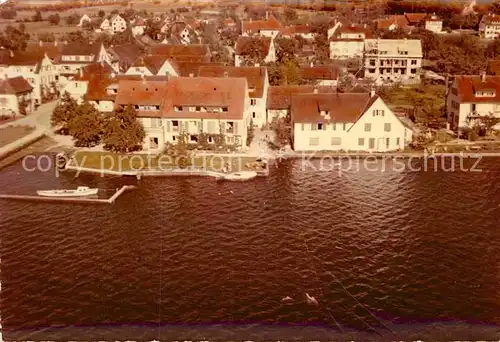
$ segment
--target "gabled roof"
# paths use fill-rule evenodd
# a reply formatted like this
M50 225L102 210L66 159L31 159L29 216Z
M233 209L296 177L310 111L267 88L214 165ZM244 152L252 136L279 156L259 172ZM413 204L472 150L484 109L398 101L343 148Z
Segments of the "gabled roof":
M404 15L393 15L389 17L384 19L380 19L376 21L377 23L377 28L380 30L384 30L389 28L393 24L400 28L404 29L408 27L409 23L407 17Z
M332 65L317 65L319 66L303 67L300 68L300 73L302 78L310 80L337 80L339 75L340 71L339 67Z
M176 71L178 75L183 77L200 76L200 69L204 67L219 67L224 65L221 63L216 63L212 62L208 63L204 62L200 62L180 61L170 60L169 62ZM207 76L209 75L204 75Z
M128 80L120 80L118 84L118 92L116 96L115 103L118 105L125 105L129 104L134 105L154 105L158 106L162 104L165 94L167 82L161 81L131 80Z
M469 75L462 75L458 76L454 76L459 98L461 103L500 103L500 76L485 76L483 80L481 76ZM491 97L486 97L476 96L478 90L495 90L495 96Z
M493 24L500 25L500 15L490 14L485 14L481 19L481 23L490 25Z
M251 20L242 22L242 32L246 32L271 31L278 31L282 28L282 24L272 15L271 14L267 20L261 20L257 21Z
M264 95L264 87L267 73L267 69L264 67L242 67L209 65L200 67L199 72L199 76L204 77L227 77L246 78L247 80L249 91L249 96L252 98L262 98Z
M93 56L97 55L100 49L101 44L86 43L74 42L69 43L63 43L61 49L61 55L74 56Z
M336 92L335 88L328 86L313 86L305 85L303 86L270 86L268 90L267 101L267 109L272 110L278 110L289 109L291 104L291 99L293 95L297 94L301 94L314 93L315 88L319 93L334 93Z
M291 111L292 122L297 123L327 123L331 122L344 123L352 123L356 122L378 97L369 95L371 93L332 93L328 94L299 94L292 96ZM327 119L321 115L320 111L326 111L331 118Z
M149 47L148 50L148 54L164 55L172 58L177 59L177 57L193 56L197 56L200 58L209 59L205 61L208 62L210 58L210 50L208 45L196 44L183 45L161 44L157 44Z
M257 37L239 36L236 42L235 49L235 55L246 55L251 52L253 48L257 49L259 54L261 54L261 57L265 57L269 52L271 46L272 40L270 37Z
M123 62L127 64L131 64L136 61L138 57L142 54L142 50L140 46L131 42L130 44L126 44L118 45L108 48L108 52L118 61Z
M329 39L333 41L358 40L363 41L361 40L372 38L373 36L372 30L364 25L349 24L351 25L344 25L337 29L334 35ZM342 34L349 35L357 35L362 36L359 38L342 38Z
M33 87L21 76L16 77L4 79L5 80L0 80L0 94L5 95L7 94L11 95L15 95L24 93L29 92L33 90Z
M138 58L132 65L132 67L146 67L152 74L156 75L160 69L165 63L165 62L168 58L167 56L157 55L146 55Z
M234 120L240 120L244 118L245 104L247 85L246 78L219 78L197 77L177 77L168 82L162 113L162 117L179 118ZM221 112L213 112L189 111L187 107L181 111L176 111L174 106L195 107L204 107L227 108L227 111Z
M25 51L21 52L11 52L8 50L3 50L0 56L0 65L5 65L10 66L8 65L31 66L35 66L43 59L43 55L41 56L37 53L38 54L33 54Z
M425 20L428 16L428 14L426 13L405 13L405 15L410 25L415 25Z
M88 81L87 93L85 94L84 98L89 101L104 100L110 100L114 99L115 95L108 95L106 91L106 87L115 82L113 69L107 62L100 62L87 65L81 68L79 73L75 74L74 80L81 81Z
M27 46L26 51L30 53L39 56L43 56L45 53L53 61L56 63L59 61L61 55L62 43L58 42L41 42L35 43L37 42L28 42Z

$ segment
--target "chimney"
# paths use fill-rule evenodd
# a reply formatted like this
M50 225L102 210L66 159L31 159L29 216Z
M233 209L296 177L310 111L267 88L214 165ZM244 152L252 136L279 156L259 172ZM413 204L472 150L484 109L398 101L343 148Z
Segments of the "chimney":
M194 77L194 73L191 73L190 72L189 77L193 78L191 77Z
M224 77L228 77L228 72L226 71L224 71Z
M10 59L11 58L15 57L14 56L14 52L11 50L9 50Z
M480 76L481 74L481 82L486 82L486 73L485 71L481 71Z
M363 25L365 29L366 27L367 29L367 24L366 23Z
M260 64L259 63L255 63L254 67L260 67Z
M315 94L318 94L318 89L315 87L313 90L314 95Z
M39 44L39 46L43 46L43 43L40 39Z
M310 65L311 68L314 67L314 62L312 61L311 60Z
M269 20L269 11L266 11L266 20Z
M54 42L54 46L57 46L58 45L58 41L56 39Z
M370 91L370 97L374 97L375 95L375 89L372 87Z

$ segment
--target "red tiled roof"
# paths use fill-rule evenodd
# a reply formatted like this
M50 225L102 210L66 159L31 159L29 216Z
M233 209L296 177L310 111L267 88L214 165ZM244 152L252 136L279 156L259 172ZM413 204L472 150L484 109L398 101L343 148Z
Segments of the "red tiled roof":
M84 95L85 100L112 100L116 96L107 94L106 88L115 81L113 77L114 75L114 69L107 63L103 62L101 63L95 63L87 65L79 70L81 70L74 78L75 80L84 81L88 81L87 93Z
M485 24L489 24L496 23L494 24L500 23L500 15L491 14L487 14L482 17L481 22Z
M408 20L405 15L394 15L390 17L385 19L381 19L377 20L377 28L382 30L387 29L393 24L396 24L397 27L402 28L406 28L410 25L409 24Z
M200 76L200 68L204 67L219 66L224 66L220 63L190 62L176 61L171 60L170 62L173 68L177 71L178 75L183 77Z
M86 56L97 55L100 49L101 45L99 44L95 44L81 43L74 42L70 43L63 43L61 49L61 55L76 56Z
M421 22L428 17L428 14L426 13L405 13L405 15L410 25L414 25L419 23Z
M39 51L35 53L26 51L12 52L4 49L0 55L0 65L8 65L31 66L36 66L43 59L44 55L43 53Z
M338 67L333 65L318 65L320 66L305 67L301 67L300 70L301 76L306 79L313 80L337 80L339 75L339 71L340 71Z
M331 93L329 94L299 94L292 96L291 113L291 118L293 123L326 123L330 122L349 123L355 123L367 109L377 98L377 96L372 96L368 93ZM330 119L327 119L320 114L320 110L329 112Z
M28 92L32 92L33 88L21 75L17 77L4 79L5 80L0 80L0 94L8 94L15 95Z
M165 94L168 82L160 81L130 80L125 80L121 79L118 84L118 91L115 102L118 105L125 105L129 104L134 105L156 105L158 106L162 104Z
M246 78L247 80L249 91L249 96L252 98L262 98L264 95L264 87L267 73L267 69L264 67L243 67L206 65L200 68L199 73L199 77L227 77Z
M132 67L145 67L153 74L157 74L160 69L165 63L165 62L168 58L167 56L157 55L146 55L138 58L132 65Z
M252 20L248 21L243 21L242 24L242 32L253 32L264 31L268 30L269 31L274 30L278 31L282 28L282 24L272 15L270 15L268 19L269 20L260 20L256 21Z
M291 99L293 95L298 94L302 94L313 93L316 88L319 93L333 93L336 91L335 88L328 86L313 86L305 85L303 86L270 86L268 91L267 104L267 109L272 110L278 110L289 109L291 103Z
M28 52L42 57L45 53L52 60L57 63L61 55L62 43L54 42L41 42L37 43L33 42L28 42L26 50Z
M335 41L361 41L365 39L369 39L373 38L373 34L370 28L366 28L368 27L352 24L351 25L343 26L336 30L335 35L330 38L330 40ZM358 38L341 38L342 34L347 34L351 35L355 34L363 36Z
M131 43L127 44L117 45L110 48L108 50L116 59L127 64L131 64L136 61L138 57L143 53L140 46L136 44Z
M459 98L461 103L500 103L500 76L486 76L484 81L482 81L481 76L462 75L460 76L455 76L455 81L457 88ZM481 90L487 90L495 90L495 96L491 97L479 97L475 95L476 91Z
M244 55L248 54L253 47L255 47L261 55L261 57L265 57L269 52L271 46L272 40L270 37L257 37L239 36L236 43L235 48L235 55Z
M210 51L208 45L195 44L185 45L161 44L157 44L148 48L148 54L157 55L164 55L176 59L176 60L180 57L193 57L195 56L209 62L210 56Z
M244 116L247 85L246 79L242 78L179 77L175 78L168 82L167 89L162 110L162 117L177 118L210 119L233 120L241 120ZM227 112L191 112L187 110L175 111L175 106L194 107L198 106L205 107L227 108Z

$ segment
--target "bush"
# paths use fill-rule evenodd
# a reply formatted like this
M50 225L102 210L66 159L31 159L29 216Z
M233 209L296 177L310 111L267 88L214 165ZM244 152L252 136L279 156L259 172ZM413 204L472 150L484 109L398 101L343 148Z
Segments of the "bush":
M246 146L250 146L253 140L255 135L254 130L253 124L253 120L251 119L248 129L247 133L247 137Z

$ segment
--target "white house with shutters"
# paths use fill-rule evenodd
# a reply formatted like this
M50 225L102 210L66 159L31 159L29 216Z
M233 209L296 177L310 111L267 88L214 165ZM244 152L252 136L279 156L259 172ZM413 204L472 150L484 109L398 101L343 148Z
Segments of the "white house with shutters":
M293 148L297 151L355 151L384 152L402 150L412 141L412 130L406 127L403 123L375 93L352 93L304 94L294 95L292 99L291 114L293 141Z

